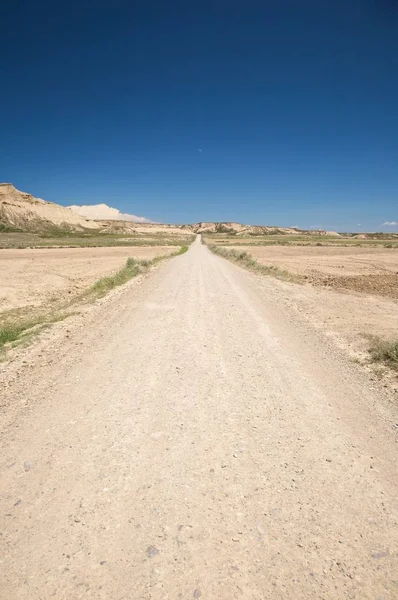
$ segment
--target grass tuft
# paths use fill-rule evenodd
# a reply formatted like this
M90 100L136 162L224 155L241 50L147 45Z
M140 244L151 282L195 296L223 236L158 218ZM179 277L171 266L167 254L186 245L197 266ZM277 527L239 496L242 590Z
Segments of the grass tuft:
M4 346L5 344L13 342L19 338L25 331L32 328L36 323L28 321L28 322L16 324L17 323L4 325L0 329L0 347Z
M398 340L389 341L383 340L377 338L373 338L370 345L369 350L371 358L374 362L379 362L383 363L387 365L395 370L398 370Z
M7 320L0 324L0 349L2 349L5 345L17 342L42 328L63 320L75 313L67 312L61 312L57 313L53 313L43 314L35 316L33 315L29 318L21 318L17 320Z

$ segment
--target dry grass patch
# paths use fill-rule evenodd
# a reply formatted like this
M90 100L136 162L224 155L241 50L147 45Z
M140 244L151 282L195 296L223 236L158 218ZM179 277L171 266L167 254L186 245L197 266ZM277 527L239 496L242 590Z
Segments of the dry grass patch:
M0 325L0 351L8 346L11 347L18 345L21 341L27 341L30 337L44 328L63 320L75 313L71 312L51 312L47 313L25 316L8 316L2 318Z
M103 277L98 280L89 288L88 293L100 297L104 295L109 291L114 288L124 284L135 276L146 272L149 268L165 258L169 258L183 254L188 250L188 246L182 246L178 251L168 255L157 256L151 260L145 259L137 259L133 257L128 258L124 267L112 275Z
M0 223L0 249L49 248L85 248L108 247L129 247L152 246L180 246L189 245L195 240L195 235L184 234L182 231L180 235L168 233L167 230L161 233L148 231L147 233L100 233L96 232L80 233L73 233L68 231L56 230L40 234L23 232L10 228L1 227Z
M394 370L398 371L398 340L382 340L378 338L372 338L370 348L369 346L369 351L372 361L385 364Z
M214 253L232 261L251 270L283 280L296 283L304 283L304 278L298 275L297 275L273 265L265 265L257 262L257 259L247 252L215 245L209 245L209 249Z

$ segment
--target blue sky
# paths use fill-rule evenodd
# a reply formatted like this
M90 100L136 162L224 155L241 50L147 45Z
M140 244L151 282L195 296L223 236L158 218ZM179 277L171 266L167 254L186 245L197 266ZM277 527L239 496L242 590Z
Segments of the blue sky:
M121 210L167 222L191 222L199 220L235 220L240 222L348 230L398 230L397 226L381 226L385 221L398 222L398 9L395 0L328 1L282 0L275 2L245 0L158 1L36 2L14 0L2 4L0 48L0 179L48 200L66 205L104 202Z

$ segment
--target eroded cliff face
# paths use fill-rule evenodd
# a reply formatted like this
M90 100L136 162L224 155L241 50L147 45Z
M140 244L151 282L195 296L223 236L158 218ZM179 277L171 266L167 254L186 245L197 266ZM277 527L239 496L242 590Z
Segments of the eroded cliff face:
M0 186L0 223L11 227L15 227L27 231L37 232L54 228L61 228L79 231L88 229L93 230L99 230L101 226L94 221L84 218L68 208L37 198L30 194L21 191L17 189L10 183L2 183Z

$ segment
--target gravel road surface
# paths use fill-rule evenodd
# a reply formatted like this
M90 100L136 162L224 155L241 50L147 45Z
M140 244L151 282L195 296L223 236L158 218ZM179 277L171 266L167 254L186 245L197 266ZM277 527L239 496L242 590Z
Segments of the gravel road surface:
M97 322L71 334L63 351L47 369L31 370L22 379L24 394L14 400L27 405L2 436L0 448L1 487L0 596L2 600L92 599L111 600L244 599L355 599L392 600L398 599L397 443L389 405L381 392L356 365L348 363L322 336L285 308L281 282L256 276L214 255L197 240L186 254L173 259L103 309Z

